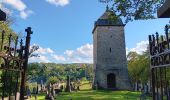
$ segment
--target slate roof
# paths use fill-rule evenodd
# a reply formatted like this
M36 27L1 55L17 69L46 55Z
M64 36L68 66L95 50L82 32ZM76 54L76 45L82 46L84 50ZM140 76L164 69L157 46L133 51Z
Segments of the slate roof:
M95 20L94 27L92 34L93 32L94 34L94 30L95 30L97 26L125 26L125 23L124 25L121 19L122 18L118 18L115 20L113 20L112 17L113 16L115 15L113 11L106 9L106 10L100 18L96 21Z
M95 22L95 26L98 25L103 26L107 25L112 26L124 26L123 22L122 22L121 18L119 18L115 20L111 19L111 17L115 15L113 11L109 10L106 10L102 16Z

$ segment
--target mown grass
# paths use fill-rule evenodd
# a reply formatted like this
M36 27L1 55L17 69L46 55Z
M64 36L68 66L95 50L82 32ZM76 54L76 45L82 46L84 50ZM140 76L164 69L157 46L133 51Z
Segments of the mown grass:
M70 93L64 92L61 93L56 96L56 100L140 100L140 96L142 94L139 92L123 91L117 91L101 90L92 90L91 88L91 84L85 83L83 83L80 87L81 90L76 92L76 91ZM39 95L37 100L45 100L45 94L41 94ZM147 99L144 100L151 100L151 97L150 99L147 98ZM34 100L34 98L30 99L33 100Z
M56 100L138 100L138 99L140 100L140 97L141 93L139 92L122 91L117 91L101 90L92 90L91 88L91 84L90 84L86 82L84 82L80 87L80 91L76 92L66 93L67 92L60 93L60 94L56 96Z
M67 93L62 93L57 96L56 95L56 100L137 100L139 98L141 93L139 92L122 91L115 91L99 90L80 90L82 91Z
M45 100L45 94L40 94L38 95L37 96L37 100ZM31 98L31 100L36 100L34 94Z

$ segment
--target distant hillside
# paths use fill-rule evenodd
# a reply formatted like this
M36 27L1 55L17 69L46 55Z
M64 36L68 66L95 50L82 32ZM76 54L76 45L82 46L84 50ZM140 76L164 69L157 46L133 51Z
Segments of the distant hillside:
M80 63L66 64L47 63L30 63L28 67L28 69L27 73L29 77L29 79L28 80L32 82L36 81L41 82L43 79L43 82L47 82L50 77L57 77L60 81L64 81L66 80L66 76L70 76L72 81L79 79L86 78L84 79L92 80L93 74L93 64Z

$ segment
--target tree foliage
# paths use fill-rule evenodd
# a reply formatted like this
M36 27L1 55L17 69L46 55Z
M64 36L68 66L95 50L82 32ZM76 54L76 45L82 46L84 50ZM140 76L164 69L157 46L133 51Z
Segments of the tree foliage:
M135 83L139 81L143 83L143 84L148 82L150 77L150 69L149 58L149 54L147 51L142 54L141 55L136 53L137 52L130 52L127 57L128 59L128 68L131 79L133 83Z
M52 76L48 78L47 84L51 84L49 83L53 84L60 81L59 80L56 76Z
M51 78L56 77L57 77L58 81L66 81L66 78L69 74L71 81L76 81L80 79L83 79L84 77L89 80L92 81L93 73L93 68L91 64L63 64L47 63L30 63L28 67L27 74L27 81L30 82L38 82L40 84L42 80L44 84L45 83L47 83L48 84L51 79Z
M112 4L111 10L115 13L117 17L122 17L120 18L125 19L125 23L126 23L133 20L148 19L152 19L156 17L155 14L156 16L157 9L166 1L164 0L99 0L99 2L106 3L111 2L109 3L113 3Z

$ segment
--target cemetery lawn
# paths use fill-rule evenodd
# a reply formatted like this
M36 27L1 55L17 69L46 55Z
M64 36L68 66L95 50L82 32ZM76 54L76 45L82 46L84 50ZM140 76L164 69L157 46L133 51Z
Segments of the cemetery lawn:
M82 90L75 92L75 91L70 93L64 92L60 93L57 95L55 100L140 100L140 98L141 92L137 92L125 91L116 91L100 90L92 90L90 86L90 84L86 83L85 83L79 88ZM45 94L41 94L39 95L37 100L45 100ZM152 100L148 98L147 98L146 100ZM30 100L34 100L33 98Z
M60 93L57 97L56 95L56 100L138 100L138 99L140 100L140 98L139 98L141 93L139 92L122 91L113 91L101 90L95 91L97 90L82 90L82 91L67 93L63 92L65 93Z
M141 94L140 92L136 92L124 91L116 91L100 90L93 90L92 91L91 86L89 83L83 82L85 83L81 86L80 87L80 91L76 92L66 93L67 92L60 93L60 94L56 96L56 100L138 100L138 99L140 100L140 98L139 98Z
M37 96L37 100L45 100L45 94L43 93L44 94L40 94ZM35 97L33 95L30 100L35 100ZM28 98L28 100L29 100L29 99Z

